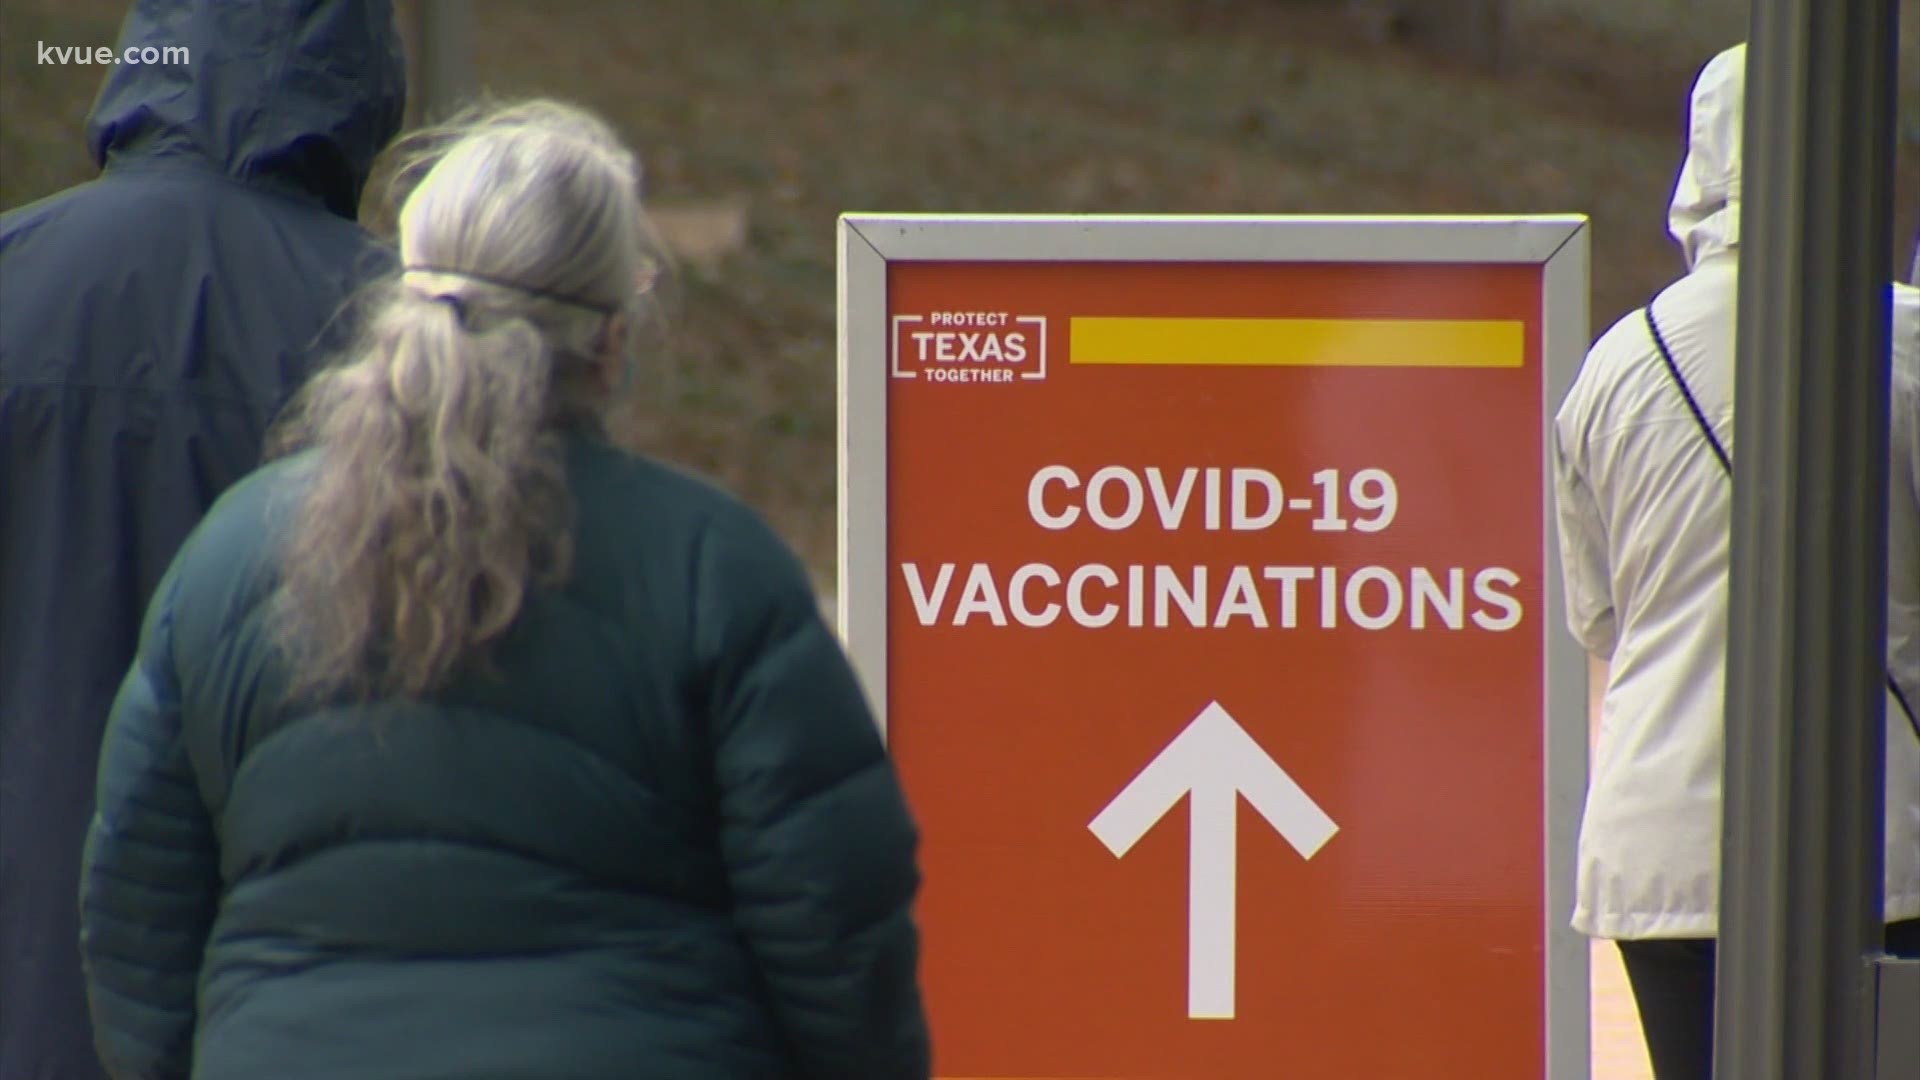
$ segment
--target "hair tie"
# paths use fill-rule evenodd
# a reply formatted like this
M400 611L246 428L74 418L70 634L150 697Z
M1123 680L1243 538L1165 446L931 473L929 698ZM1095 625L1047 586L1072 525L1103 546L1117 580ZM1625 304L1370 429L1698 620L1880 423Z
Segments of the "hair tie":
M577 307L608 316L616 314L619 308L578 296L545 289L506 279L465 270L427 265L410 265L403 268L407 272L429 273L463 278L519 292L527 295Z
M432 301L442 303L452 309L456 320L463 328L468 328L468 310L463 300L455 294L446 293L433 295L428 298Z

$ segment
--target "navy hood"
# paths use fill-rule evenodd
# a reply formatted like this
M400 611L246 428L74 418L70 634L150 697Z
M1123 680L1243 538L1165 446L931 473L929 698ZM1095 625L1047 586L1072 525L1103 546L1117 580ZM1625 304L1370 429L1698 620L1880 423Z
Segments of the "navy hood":
M87 120L88 145L95 162L103 168L166 159L201 162L243 183L276 188L315 199L335 214L353 220L376 155L401 130L405 97L405 58L391 2L387 0L254 0L222 3L203 0L137 0L122 26L116 56L130 47L187 47L188 62L181 64L119 64L108 77Z

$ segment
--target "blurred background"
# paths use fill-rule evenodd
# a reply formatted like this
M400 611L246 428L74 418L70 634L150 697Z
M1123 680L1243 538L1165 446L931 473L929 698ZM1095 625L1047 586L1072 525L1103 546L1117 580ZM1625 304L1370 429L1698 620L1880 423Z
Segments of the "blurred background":
M1593 218L1593 328L1596 335L1681 269L1665 230L1665 205L1683 152L1686 94L1700 64L1746 35L1748 0L487 0L466 5L400 0L401 19L418 46L423 17L439 8L456 24L427 43L442 82L502 96L553 94L600 110L643 155L649 203L682 263L667 352L626 430L632 440L719 478L765 511L830 586L834 551L834 234L840 211L1589 213ZM0 208L12 208L94 175L81 132L102 68L37 64L35 44L112 44L127 0L0 0ZM1903 0L1902 145L1896 254L1905 272L1920 219L1920 0ZM363 216L380 225L375 191Z
M401 0L420 90L562 97L601 111L643 156L650 207L680 263L668 335L642 402L621 423L627 441L718 478L766 513L831 590L834 570L835 216L844 211L1267 213L1588 213L1593 219L1593 331L1595 336L1683 269L1665 230L1666 200L1684 149L1687 90L1703 62L1746 36L1749 0L497 0L470 4ZM0 0L0 208L12 208L94 176L81 130L103 69L38 64L35 44L93 46L113 43L126 0ZM1904 277L1920 227L1920 0L1901 0L1900 145L1894 253ZM1600 1077L1645 1076L1632 1010L1603 951L1595 1016ZM443 102L423 93L410 113L429 119ZM385 221L376 188L362 216L377 228Z

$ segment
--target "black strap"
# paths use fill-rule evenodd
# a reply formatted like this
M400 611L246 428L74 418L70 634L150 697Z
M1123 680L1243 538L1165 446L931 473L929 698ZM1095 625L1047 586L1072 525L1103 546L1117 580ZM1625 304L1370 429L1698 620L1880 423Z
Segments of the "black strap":
M1645 320L1655 345L1669 374L1726 475L1731 479L1732 471L1730 456L1718 438L1678 366L1658 325L1650 301L1644 309ZM1917 738L1920 738L1920 723L1909 700L1891 672L1886 673L1886 686L1904 713Z
M610 316L617 312L617 307L577 295L549 290L510 279L457 268L420 264L404 266L404 271L458 277L522 293L534 297L572 306ZM456 306L456 312L464 317L464 310ZM445 299L436 295L435 300Z
M1654 317L1651 302L1645 307L1645 319L1657 349L1670 375L1693 416L1697 424L1725 473L1731 478L1732 470L1730 457L1708 420L1677 364Z
M455 294L448 293L428 296L431 301L442 303L449 307L453 312L457 322L463 327L469 326L468 310L464 302Z

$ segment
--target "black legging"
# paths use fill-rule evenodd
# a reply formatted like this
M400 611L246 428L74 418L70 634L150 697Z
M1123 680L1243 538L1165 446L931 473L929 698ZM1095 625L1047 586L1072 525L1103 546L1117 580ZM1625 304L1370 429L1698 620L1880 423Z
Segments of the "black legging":
M1630 940L1617 942L1632 986L1656 1080L1712 1080L1715 991L1715 939ZM1920 958L1920 918L1890 924L1887 928L1886 950L1894 956Z

